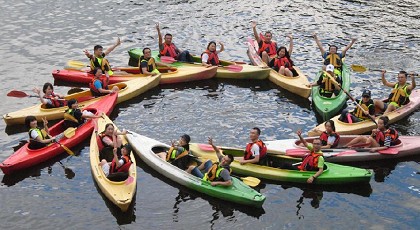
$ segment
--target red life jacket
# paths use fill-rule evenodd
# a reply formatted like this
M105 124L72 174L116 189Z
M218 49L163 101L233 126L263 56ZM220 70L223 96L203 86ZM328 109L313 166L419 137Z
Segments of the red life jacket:
M163 43L164 49L160 51L160 55L163 56L169 56L175 58L177 58L177 55L176 48L172 42L170 45L168 45L165 43Z
M301 165L297 166L300 171L317 171L319 170L318 165L318 160L321 155L322 157L322 154L315 153L312 149L311 153L304 158Z
M207 53L209 57L207 61L207 64L210 64L216 66L220 64L217 52L215 51L212 52L208 50L206 50L201 54L201 58L205 52L206 53Z
M99 136L103 147L105 147L110 146L108 144L103 141L103 139L106 135L109 139L110 137L111 142L113 139L113 137L109 135L107 135L104 133L100 133Z
M258 142L252 143L248 143L246 147L246 149L244 153L244 160L246 160L253 159L254 157L251 151L253 144L257 144L259 148L259 153L260 161L265 157L267 152L267 148L264 142L260 140L256 141Z
M288 70L292 70L293 69L293 65L292 61L285 56L285 57L280 58L276 58L274 65L276 67L280 68L281 66L285 66L283 67L290 69Z
M258 49L258 54L261 55L263 51L266 51L269 56L274 55L276 54L276 50L277 46L275 42L266 43L265 41L262 41L262 44L259 50Z
M95 77L90 84L89 82L89 87L91 91L94 95L94 96L98 96L107 95L105 94L100 93L98 89L94 86L95 81L99 80L101 82L102 86L103 89L107 89L108 88L108 84L107 86L105 79L103 80L99 79L95 79Z
M399 137L399 135L397 131L398 130L392 129L394 128L391 128L387 129L384 133L384 139L387 139L385 138L390 137L391 139L391 146L394 146L396 143Z
M118 172L128 172L130 167L132 163L130 160L131 159L127 156L122 156L123 161L124 161L123 165L118 168L116 168L116 166L115 157L112 161L109 173L110 174Z
M320 136L321 142L323 147L324 146L328 144L327 140L328 142L328 137L331 136L335 136L336 138L334 142L331 147L332 148L336 147L338 144L340 138L339 134L334 132L330 135L329 136L325 130Z
M66 106L67 104L65 100L59 100L55 99L56 95L52 92L50 96L48 96L44 95L43 98L48 99L52 102L52 105L48 104L47 103L47 107L57 108L59 107Z

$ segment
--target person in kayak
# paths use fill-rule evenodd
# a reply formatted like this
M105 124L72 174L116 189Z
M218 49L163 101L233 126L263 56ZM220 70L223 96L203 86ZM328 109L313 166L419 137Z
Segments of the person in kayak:
M373 100L371 98L371 91L366 89L362 92L362 98L360 99L356 99L356 103L360 105L360 108L358 105L351 113L350 111L346 109L342 111L341 115L339 118L340 121L347 123L355 123L366 120L370 117L374 119L375 112L375 108Z
M48 82L43 85L43 89L42 90L44 94L45 95L41 96L41 92L39 88L35 87L33 90L34 94L35 93L39 96L41 103L47 107L48 108L56 108L64 106L68 105L67 104L65 99L64 101L64 96L54 93L53 85Z
M359 147L361 146L366 148L370 148L369 151L373 152L385 149L395 145L399 142L398 137L398 131L393 128L389 128L389 118L386 116L380 116L377 123L377 128L372 130L371 136L358 136L342 147Z
M298 136L303 145L311 152L304 157L302 162L298 165L288 163L284 163L280 168L285 169L305 171L316 171L315 175L311 175L307 180L307 183L311 184L323 173L324 169L324 160L323 153L321 150L322 140L317 138L313 140L312 144L306 142L306 140L301 136L302 132L301 130L298 130L297 133Z
M342 66L343 62L343 58L345 58L346 54L346 53L352 46L355 43L356 39L352 38L350 43L343 49L341 53L338 53L338 47L334 45L329 46L329 48L328 52L323 48L322 44L318 38L316 32L315 34L314 32L313 37L317 45L321 52L324 63L323 69L325 70L326 66L330 64L332 64L335 68L335 70L334 70L337 75L341 76Z
M114 87L110 90L108 89L109 77L107 74L105 81L101 80L102 73L100 69L101 68L95 68L93 71L94 77L92 81L89 85L90 90L93 96L97 97L102 96L109 94L120 91L118 90L120 89L116 86L112 86Z
M37 126L37 120L35 116L27 116L25 119L25 124L28 129L29 127L28 135L29 133L29 143L28 148L33 150L38 149L45 147L49 144L55 142L55 138L51 138L49 134L48 127L48 122L45 117L41 120L43 120L44 128L42 129Z
M66 129L70 127L77 127L83 124L86 120L87 119L98 118L102 117L102 113L101 115L96 115L89 111L85 110L82 112L79 107L78 105L78 101L74 98L69 100L67 104L68 108L64 113L64 128Z
M254 21L252 21L251 24L253 31L254 37L255 39L258 43L259 48L258 53L264 62L265 62L268 66L271 61L276 55L277 47L277 43L273 41L272 40L272 34L270 31L266 31L264 36L260 36L257 31L256 29L257 23Z
M325 131L323 131L319 137L319 138L321 141L321 149L328 149L337 147L338 144L340 139L340 136L337 132L336 134L335 124L333 120L329 120L324 123ZM303 142L298 145L304 147L305 146Z
M326 66L326 71L322 71L317 81L309 84L308 87L316 86L320 86L319 89L321 96L327 97L329 98L337 96L339 94L341 87L340 82L341 82L340 78L338 78L334 71L334 65L330 64Z
M161 66L170 68L170 66L166 64L160 62L156 62L154 58L152 57L152 53L150 48L144 48L143 51L143 55L140 57L138 66L139 64L140 73L153 76L160 74L159 70L155 67L157 66Z
M179 61L184 62L194 62L192 55L190 54L188 50L183 51L177 48L173 42L172 44L172 34L167 33L164 37L164 41L163 41L160 29L159 23L156 23L156 30L157 28L159 43L158 41L159 46L160 56L169 56Z
M240 164L252 163L255 164L266 165L267 163L266 158L267 148L265 144L262 140L259 139L261 132L261 130L257 127L255 127L250 130L249 137L251 142L248 143L245 149L243 157L235 157L235 160L238 160Z
M191 140L189 135L185 134L180 137L178 143L174 143L176 142L172 140L171 147L168 151L169 152L162 152L156 154L161 158L183 170L187 170L189 166L191 158L189 157L190 153L189 144L190 140Z
M118 157L117 153L117 149L116 145L114 146L113 151L113 157L112 162L108 162L107 160L104 159L103 158L99 164L101 167L106 177L109 177L111 174L119 172L127 173L132 163L130 156L130 154L132 150L131 146L127 143L128 144L123 145L121 149L121 157Z
M221 41L220 43L219 41L220 49L218 52L216 49L216 43L215 41L211 41L208 45L206 50L201 54L202 64L204 66L208 67L212 66L216 66L220 65L218 54L224 51L224 45Z
M117 155L121 157L122 140L121 135L125 135L128 133L127 132L124 128L121 133L116 130L113 124L114 123L109 123L105 125L105 130L99 134L103 147L100 153L100 159L105 159L108 161L112 161L113 155L114 141L114 137L116 142L115 146L117 146Z
M292 60L291 61L291 56L293 49L293 36L290 34L286 36L290 38L289 50L287 50L287 48L283 46L279 47L276 52L277 56L270 61L269 66L282 75L291 77L298 76L298 74L294 68L293 69L294 64Z
M100 45L95 45L94 48L94 53L90 54L88 50L84 50L85 55L89 58L91 71L92 71L96 68L100 68L102 73L106 75L108 77L112 75L113 75L113 73L110 66L108 60L104 57L110 54L115 48L121 44L121 41L119 37L118 38L115 44L107 49L107 50L103 52L103 47Z
M193 175L203 179L205 181L211 182L211 186L215 186L219 185L224 186L232 186L232 180L230 174L231 172L230 165L234 158L232 154L223 155L221 150L215 146L211 137L209 137L208 142L213 148L216 153L218 158L218 162L212 163L212 161L208 160L202 163L198 166L190 166L187 171Z
M415 78L414 73L409 74L403 70L398 73L397 82L395 83L388 82L385 77L386 70L382 70L381 79L382 77L382 83L386 86L393 88L390 95L389 94L387 104L380 100L374 100L375 107L379 108L385 114L393 111L409 103L409 97L412 91L416 86ZM411 80L411 84L407 83L407 78L410 74Z

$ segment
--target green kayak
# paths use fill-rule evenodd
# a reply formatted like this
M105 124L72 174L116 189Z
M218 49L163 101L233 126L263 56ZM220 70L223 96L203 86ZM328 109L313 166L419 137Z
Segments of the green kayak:
M283 169L255 164L247 164L241 165L238 161L234 161L231 165L233 172L237 174L256 177L269 180L286 182L301 183L307 183L307 179L317 172L311 171L303 171ZM325 162L325 167L323 174L316 179L315 184L336 184L359 183L368 183L372 175L372 172L368 170L354 167L346 166ZM190 144L190 150L192 151L193 155L202 159L208 159L215 160L216 155L210 145L204 144ZM275 164L279 164L287 162L290 163L297 163L302 160L298 158L294 158L282 155L267 155L269 161L271 161ZM244 149L228 148L222 146L223 154L231 154L235 156L243 156Z
M347 95L341 90L337 96L333 98L328 98L320 95L319 90L319 86L314 86L316 87L312 87L312 99L316 110L322 117L324 121L328 120L338 113L339 113L345 104L347 100ZM343 64L342 73L342 88L349 92L351 80L350 79L350 70L347 65ZM319 71L315 79L318 80L323 71Z
M171 180L189 188L216 198L229 201L240 204L258 207L261 207L264 202L266 197L248 186L238 179L232 177L233 185L228 187L218 186L211 186L210 183L184 171L158 157L155 153L155 151L160 152L163 150L168 150L170 146L153 139L132 132L126 135L128 141L140 158L148 165L155 170Z

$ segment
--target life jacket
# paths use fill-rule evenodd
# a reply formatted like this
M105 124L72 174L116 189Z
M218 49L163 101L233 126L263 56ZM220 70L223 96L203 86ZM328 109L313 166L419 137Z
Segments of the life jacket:
M103 147L108 147L109 145L103 141L103 138L106 136L111 139L112 142L113 138L113 137L109 135L107 135L104 133L100 133L99 136Z
M329 52L324 61L324 65L326 65L330 64L334 65L335 68L340 69L341 69L342 65L342 60L339 55L335 53L336 54L331 54Z
M206 50L201 54L201 58L205 52L206 53L207 53L209 57L207 61L207 64L212 64L210 65L216 66L220 64L217 52L216 51L212 52L208 50Z
M395 144L397 141L399 137L399 135L397 131L398 130L392 129L394 128L390 128L388 129L384 132L384 138L386 141L387 137L390 137L391 139L391 146L395 145Z
M90 59L90 67L92 72L97 67L101 68L101 69L104 74L107 70L109 75L113 75L113 71L112 71L108 61L104 56L102 57L96 57L96 55L94 59Z
M105 93L100 93L98 89L94 86L95 81L100 81L102 85L103 90L108 88L108 84L107 86L105 79L101 80L102 79L97 79L93 78L93 79L89 85L90 90L94 96L99 96L108 95Z
M167 162L172 162L181 158L189 154L189 151L184 148L182 148L183 150L183 152L177 156L176 155L176 154L178 150L176 148L172 147L170 147L170 150L169 148L168 153L166 159Z
M276 54L276 50L277 46L276 42L273 42L267 43L264 41L262 41L262 44L258 51L258 54L261 55L263 51L266 51L269 56L274 55Z
M302 162L298 167L299 170L302 171L317 171L319 170L318 165L318 160L321 155L322 157L322 153L316 153L312 150L310 154L305 157Z
M143 58L140 59L139 62L140 73L144 73L143 72L141 65L142 62L146 62L147 64L147 71L150 72L151 72L156 69L156 65L155 60L152 56L149 60L147 60Z
M288 70L292 70L293 68L293 61L288 58L286 56L281 58L277 57L275 60L274 67L280 68L281 66L285 66L283 67L290 69Z
M384 146L385 136L384 132L379 130L378 131L376 135L375 134L375 139L377 143L381 146Z
M77 126L84 123L84 119L81 117L79 118L75 117L75 112L76 110L71 109L67 109L64 114L64 121L69 121L74 123L78 125Z
M259 153L260 161L264 158L265 158L267 152L267 148L265 144L262 140L258 140L257 142L253 143L248 143L244 152L244 160L246 160L253 159L254 157L251 151L253 144L257 144L259 148Z
M39 135L43 141L47 135L45 132L44 134L45 130L41 130L41 129L37 127L35 128L31 128L28 133L29 135L29 140L32 141L35 139L32 139L31 134L32 131L36 131L38 133L38 137Z
M206 181L224 181L222 177L220 177L220 173L225 169L229 171L230 174L232 171L230 167L231 166L220 166L218 162L214 162L212 166L208 171L208 172L204 174L203 180Z
M336 147L338 144L340 137L338 133L334 132L330 135L329 136L325 130L323 133L322 131L322 133L319 138L320 138L322 146L324 146L328 144L328 137L331 136L335 136L336 138L334 142L331 147L332 148Z
M160 55L163 56L168 56L172 57L176 59L178 54L177 54L175 45L172 43L169 45L168 45L165 43L163 43L164 49L160 51Z
M65 100L59 100L55 99L56 95L54 93L50 93L52 94L48 96L45 95L42 97L49 100L53 103L51 104L46 104L47 108L56 108L64 106L66 106L66 104L67 104Z
M118 172L129 172L129 169L132 163L129 157L127 156L122 156L121 159L123 159L123 165L121 165L118 169L116 166L115 157L112 161L109 173L110 174Z
M359 104L365 111L369 112L369 108L373 106L374 106L373 100L372 99L368 99L370 100L366 103L363 103L362 99L361 101L360 99ZM362 119L362 120L366 120L368 117L363 113L362 109L361 109L357 106L353 113L356 117Z
M399 87L399 85L400 84L396 83L388 98L389 102L394 102L398 104L399 106L407 104L409 102L409 98L410 94L407 91L407 86L409 86L410 85L406 83L403 87Z

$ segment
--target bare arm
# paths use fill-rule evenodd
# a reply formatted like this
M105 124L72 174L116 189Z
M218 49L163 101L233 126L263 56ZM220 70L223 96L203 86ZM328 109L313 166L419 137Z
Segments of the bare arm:
M208 142L212 147L216 153L216 154L219 160L220 157L223 157L223 155L220 150L220 149L215 146L211 137L208 137Z
M110 47L104 52L105 56L107 55L114 50L117 46L121 44L121 41L119 37L118 36L116 43Z
M304 146L308 148L308 144L304 138L302 138L301 133L302 135L302 131L299 129L298 131L297 129L297 134L300 140Z
M286 36L290 39L289 50L288 50L290 57L292 55L293 49L293 38L292 34L290 34Z
M259 43L261 42L261 40L258 33L256 29L257 23L254 21L251 22L251 23L253 30L255 40Z
M382 70L381 77L383 85L390 87L394 87L395 83L391 83L389 82L385 79L385 75L386 71L384 70Z
M416 87L415 77L414 73L410 73L411 81L412 81L411 85L410 85L406 88L411 91L412 90Z
M319 169L314 175L309 178L308 177L307 183L311 183L318 177L323 173L323 168L319 168Z
M313 35L313 36L316 43L321 52L321 55L324 55L325 51L326 52L322 45L322 44L319 40L315 32Z
M39 96L41 103L45 105L46 103L47 105L47 100L46 100L41 96L41 92L39 88L34 88L33 91L35 93Z
M88 50L84 50L84 54L88 57L87 58L92 59L95 57L91 54L90 54Z
M214 186L218 185L225 186L227 187L232 185L232 180L227 180L229 181L217 181L211 182L211 185Z
M156 23L156 27L158 34L158 41L159 49L163 44L163 42L160 30L159 23Z
M354 38L352 38L350 43L343 49L342 54L343 58L345 56L348 49L350 49L355 42L357 40Z
M219 42L220 46L220 50L217 52L220 53L224 51L224 44L221 42Z

